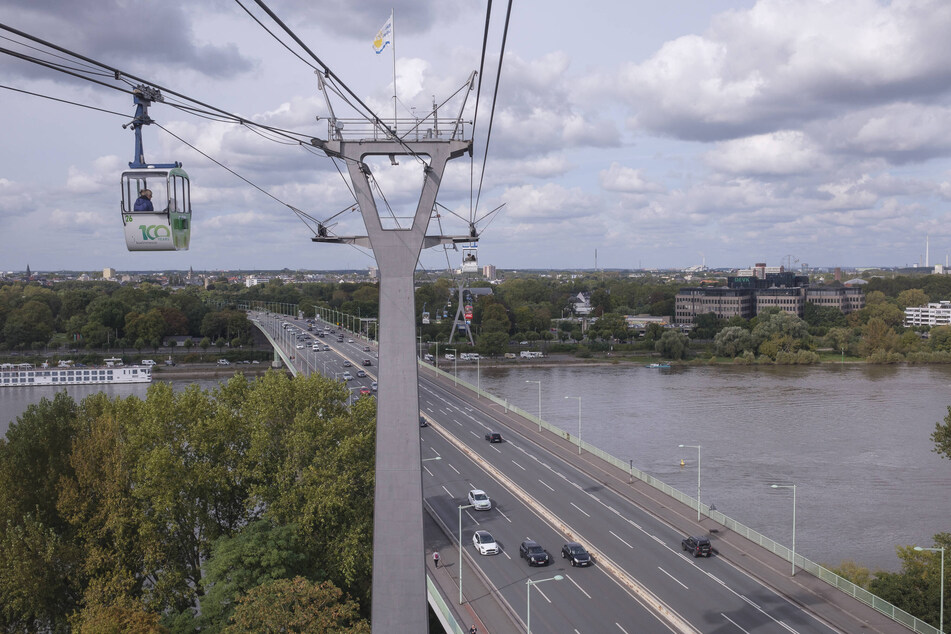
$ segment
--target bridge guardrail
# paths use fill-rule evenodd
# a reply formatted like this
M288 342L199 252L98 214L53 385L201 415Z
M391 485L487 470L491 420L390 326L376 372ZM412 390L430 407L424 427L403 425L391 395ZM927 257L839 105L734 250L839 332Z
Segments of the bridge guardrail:
M807 559L797 552L794 563L801 569L875 609L893 620L919 634L942 634L938 629L818 564ZM621 460L582 440L579 447L584 450L666 494L693 509L698 507L697 500L650 475L630 466L628 462ZM491 401L574 444L579 445L578 438L497 396L481 390L452 374L419 360L420 365ZM791 561L792 550L716 510L711 511L708 505L700 504L700 513L780 557Z

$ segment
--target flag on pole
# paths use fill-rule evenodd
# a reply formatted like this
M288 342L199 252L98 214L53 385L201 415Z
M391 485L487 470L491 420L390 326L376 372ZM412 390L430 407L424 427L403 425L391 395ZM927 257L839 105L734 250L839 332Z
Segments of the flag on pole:
M393 16L391 11L391 15L377 33L373 41L373 46L375 53L380 54L391 41L393 29Z

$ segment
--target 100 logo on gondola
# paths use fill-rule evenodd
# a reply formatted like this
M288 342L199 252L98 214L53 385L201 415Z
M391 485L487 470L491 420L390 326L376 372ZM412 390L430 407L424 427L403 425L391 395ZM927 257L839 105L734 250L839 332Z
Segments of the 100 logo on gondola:
M170 239L171 235L169 227L162 225L139 225L139 229L142 233L142 239L147 241L148 240Z

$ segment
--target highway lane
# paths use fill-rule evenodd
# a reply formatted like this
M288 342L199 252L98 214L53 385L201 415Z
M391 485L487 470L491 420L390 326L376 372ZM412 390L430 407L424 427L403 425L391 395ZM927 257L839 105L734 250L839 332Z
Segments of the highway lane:
M518 485L528 497L550 513L554 525L563 524L574 537L651 590L663 603L673 608L699 631L772 632L831 632L830 628L718 556L697 560L684 556L680 546L682 535L563 461L553 458L530 441L505 426L492 415L487 415L425 377L421 382L421 407L437 420L444 420L446 429L457 435L473 453ZM500 446L486 444L482 435L489 429L502 432L508 441Z
M465 557L463 564L463 591L474 573L470 566L477 565L495 588L498 596L508 604L521 621L525 623L528 604L526 580L547 579L559 574L566 578L561 581L551 581L531 586L532 632L575 632L582 634L605 632L628 632L667 633L675 631L659 620L654 612L642 606L601 567L571 568L559 555L564 539L519 499L440 434L434 426L420 431L424 462L424 499L454 536L458 530L459 506L468 504L467 493L472 488L483 488L492 498L493 508L487 511L463 510L462 540ZM521 541L527 538L535 539L548 550L553 564L543 567L530 567L519 557L518 548ZM472 545L472 534L478 529L490 531L503 551L496 555L479 555ZM458 550L440 552L443 564L457 569L453 574L458 577ZM439 456L440 461L426 460Z

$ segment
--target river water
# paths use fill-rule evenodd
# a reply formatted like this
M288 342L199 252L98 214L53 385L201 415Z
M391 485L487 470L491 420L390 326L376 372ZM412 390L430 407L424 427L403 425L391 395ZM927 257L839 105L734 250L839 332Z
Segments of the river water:
M657 369L621 365L487 368L479 373L467 364L459 369L459 377L535 414L538 408L538 385L526 381L541 381L542 418L574 435L578 428L578 400L564 396L581 396L582 438L686 493L697 496L697 450L677 445L701 445L701 499L725 514L788 546L792 537L792 491L771 488L770 484L796 484L796 550L814 562L835 565L848 558L873 569L898 570L895 545L931 545L934 533L951 531L951 462L934 453L930 435L951 404L951 366L868 366L857 364L793 367L728 366ZM32 403L55 395L57 388L33 388L0 390L0 433ZM148 385L111 385L104 390L112 396L144 396ZM66 390L77 400L100 389L92 386L71 386ZM196 381L204 388L217 386L217 380Z
M930 435L951 406L951 367L836 365L806 367L784 366L691 367L659 370L633 366L618 366L485 369L478 374L468 363L458 376L534 414L538 409L538 385L525 381L541 381L542 418L574 435L578 429L578 399L568 397L581 396L581 438L696 498L698 450L677 445L701 445L701 501L788 547L792 539L792 490L770 488L770 484L796 484L796 550L814 562L835 565L848 558L872 569L899 570L895 545L932 545L933 534L951 531L951 461L934 453Z

